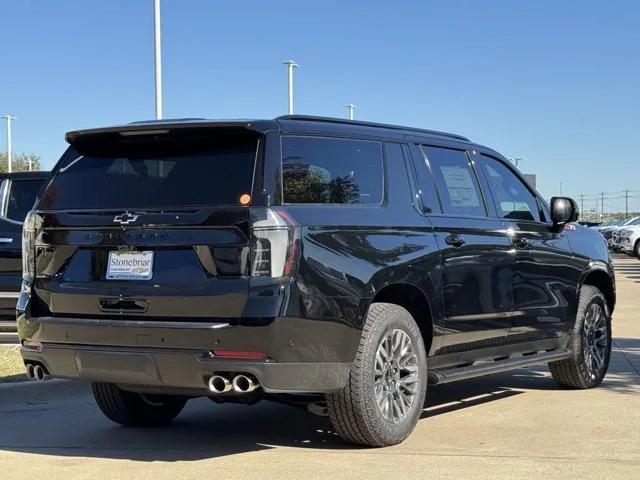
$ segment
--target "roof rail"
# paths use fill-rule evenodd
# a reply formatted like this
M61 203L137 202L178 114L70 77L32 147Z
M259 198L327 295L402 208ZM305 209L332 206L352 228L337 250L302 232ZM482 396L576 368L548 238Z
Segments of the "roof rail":
M307 115L285 115L274 118L277 120L293 120L331 123L352 125L374 127L384 128L396 130L401 130L440 136L448 137L465 141L471 141L466 137L461 135L438 131L395 125L355 120L351 120L339 118Z

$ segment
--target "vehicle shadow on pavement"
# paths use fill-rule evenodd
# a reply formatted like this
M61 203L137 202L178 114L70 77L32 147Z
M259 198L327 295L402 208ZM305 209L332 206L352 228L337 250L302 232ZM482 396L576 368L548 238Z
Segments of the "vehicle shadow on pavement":
M23 403L0 408L0 451L7 451L68 457L89 457L143 461L192 461L273 448L309 448L337 450L359 448L342 441L333 431L329 419L313 415L302 409L263 401L252 407L241 405L217 405L207 399L192 400L178 418L168 426L150 429L133 429L114 425L102 416L88 393L79 396L30 405ZM444 385L430 387L421 422L429 422L428 418L440 415L455 415L456 411L525 394L531 390L561 390L550 376L546 367L542 366ZM640 375L636 367L640 362L640 339L617 338L609 373L601 387L621 393L640 393Z

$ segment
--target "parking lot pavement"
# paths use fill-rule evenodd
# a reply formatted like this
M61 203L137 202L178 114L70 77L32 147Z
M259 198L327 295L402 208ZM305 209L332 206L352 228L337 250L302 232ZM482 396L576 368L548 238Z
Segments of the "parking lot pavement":
M618 306L614 315L615 346L608 375L601 388L585 391L559 390L544 368L530 369L431 388L424 414L413 435L400 446L382 449L356 448L342 442L332 432L328 420L297 409L265 402L251 407L214 404L206 399L192 401L172 426L148 430L127 429L109 423L97 410L86 386L76 387L72 394L54 397L31 395L28 401L0 403L0 477L16 479L108 479L217 478L231 479L400 478L446 478L457 479L536 478L623 479L640 478L640 324L637 313L640 308L640 262L632 258L617 258Z

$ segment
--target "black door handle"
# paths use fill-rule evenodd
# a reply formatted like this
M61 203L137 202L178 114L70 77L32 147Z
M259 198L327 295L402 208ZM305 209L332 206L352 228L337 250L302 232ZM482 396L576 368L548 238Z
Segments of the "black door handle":
M454 235L450 235L445 238L445 241L448 245L456 247L461 247L465 242L461 237Z
M512 240L513 245L519 248L524 248L528 246L529 242L526 238L522 237L514 237Z

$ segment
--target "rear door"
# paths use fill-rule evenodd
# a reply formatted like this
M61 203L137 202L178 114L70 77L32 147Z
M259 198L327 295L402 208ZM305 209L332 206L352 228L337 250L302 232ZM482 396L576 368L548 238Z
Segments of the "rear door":
M512 304L510 279L512 275L513 260L509 252L511 245L500 222L494 217L492 207L486 204L483 193L468 153L464 149L446 148L422 145L413 147L414 157L419 159L418 170L423 170L428 179L423 181L422 190L433 189L437 197L437 205L427 217L434 229L444 271L443 297L446 329L447 333L443 339L443 353L479 349L503 344L511 324L510 316Z
M193 136L113 137L86 141L71 148L60 163L37 208L39 231L36 238L36 278L33 289L41 302L33 303L41 310L38 315L128 318L175 320L240 317L246 302L249 287L250 209L248 205L252 189L254 169L260 138L244 130Z
M554 228L536 195L507 163L488 155L478 155L477 162L489 185L496 210L509 234L513 248L515 262L513 274L513 327L509 335L520 337L522 341L548 338L555 336L567 328L573 320L575 297L578 285L578 273L573 264L569 240L565 230Z

